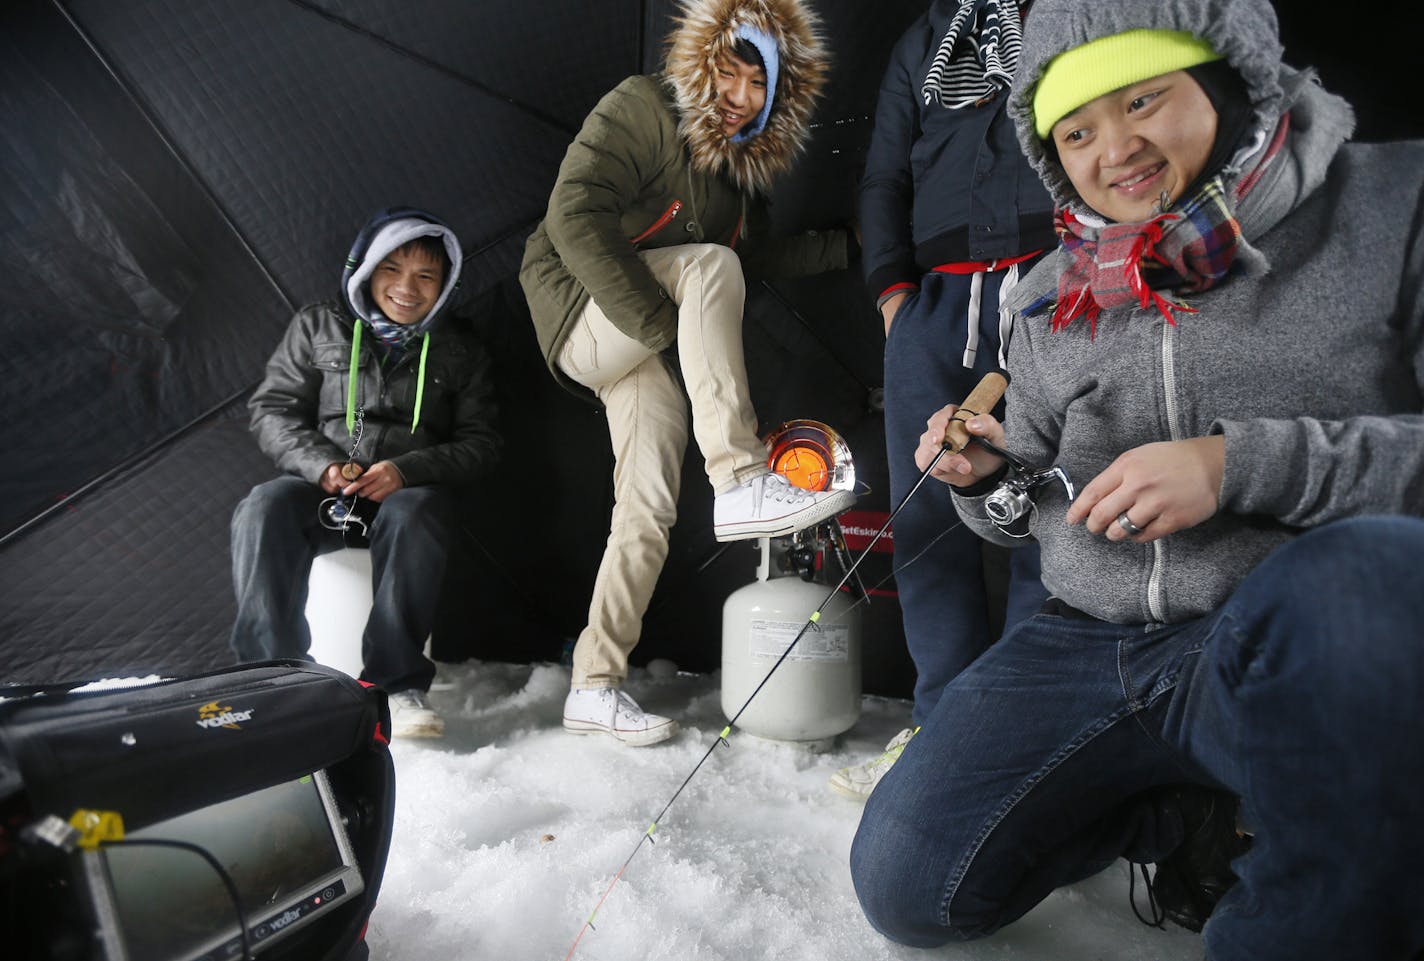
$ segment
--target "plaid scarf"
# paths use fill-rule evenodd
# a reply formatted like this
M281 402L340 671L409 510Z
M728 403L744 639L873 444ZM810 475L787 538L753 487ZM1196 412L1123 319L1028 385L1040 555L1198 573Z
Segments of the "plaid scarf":
M1233 209L1239 210L1285 144L1290 125L1289 113L1281 117L1259 162L1234 187L1230 206L1221 175L1207 181L1195 195L1144 223L1097 226L1083 222L1066 208L1059 209L1055 225L1069 263L1060 275L1050 328L1059 332L1080 316L1086 317L1095 336L1097 318L1103 309L1133 305L1156 308L1169 323L1175 325L1173 312L1196 313L1188 304L1169 300L1156 291L1169 288L1195 294L1216 286L1228 275L1245 240ZM1047 297L1028 308L1036 310Z
M395 323L378 315L368 320L368 325L393 359L397 360L404 354L412 339L422 332L419 324L403 325Z
M1175 324L1173 311L1195 312L1195 308L1164 298L1157 289L1172 288L1195 293L1216 286L1230 271L1241 236L1240 227L1227 205L1222 180L1214 178L1184 204L1142 223L1090 226L1064 207L1056 216L1056 228L1071 262L1059 278L1058 295L1050 329L1060 331L1081 315L1087 318L1093 335L1101 310L1134 305L1144 308L1154 305L1168 322Z
M983 105L999 91L1010 87L1022 45L1022 32L1019 3L1012 0L959 0L959 5L938 47L921 89L924 105L936 102L948 110ZM982 8L984 15L976 32L974 17Z

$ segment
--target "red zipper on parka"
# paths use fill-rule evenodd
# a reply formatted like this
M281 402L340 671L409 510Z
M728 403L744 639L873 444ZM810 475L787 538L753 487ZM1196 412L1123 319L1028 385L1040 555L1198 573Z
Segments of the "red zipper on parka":
M641 233L631 239L630 243L637 244L651 237L662 229L677 216L682 206L681 200L674 200L665 212L649 227Z

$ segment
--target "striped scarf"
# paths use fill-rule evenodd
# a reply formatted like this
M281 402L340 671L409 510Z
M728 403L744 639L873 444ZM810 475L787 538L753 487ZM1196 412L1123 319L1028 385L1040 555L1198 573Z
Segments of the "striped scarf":
M1093 335L1100 311L1124 306L1155 307L1169 323L1175 323L1172 311L1195 312L1195 308L1166 299L1157 290L1170 288L1196 294L1220 283L1231 269L1241 237L1240 226L1227 205L1221 177L1215 177L1183 205L1143 223L1090 225L1063 207L1056 217L1056 227L1070 262L1059 278L1057 298L1050 329L1060 331L1080 316L1087 318Z
M922 88L925 106L936 102L948 110L983 105L998 92L1010 86L1022 46L1022 31L1019 3L1014 0L959 0L959 6L934 56ZM975 31L975 17L981 9L985 13Z

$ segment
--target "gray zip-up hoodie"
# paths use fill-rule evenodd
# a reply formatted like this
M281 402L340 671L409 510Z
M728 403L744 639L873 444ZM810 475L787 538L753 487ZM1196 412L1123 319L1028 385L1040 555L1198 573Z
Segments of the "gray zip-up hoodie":
M1309 75L1283 65L1274 12L1265 0L1039 0L1026 25L1024 49L1010 105L1025 152L1060 205L1083 207L1063 171L1032 133L1032 91L1046 64L1059 53L1093 39L1140 27L1188 31L1209 40L1245 78L1263 134L1289 111L1289 134L1284 147L1236 212L1245 240L1237 272L1212 290L1185 298L1196 313L1178 312L1173 327L1153 308L1103 310L1093 335L1085 322L1051 333L1048 308L1067 260L1061 248L1026 277L1007 304L1016 310L1005 423L1008 448L1034 465L1060 464L1081 489L1122 453L1148 443L1217 434L1225 437L1225 470L1215 517L1150 544L1114 543L1064 522L1066 494L1043 488L1030 529L1042 545L1043 581L1052 594L1092 616L1119 623L1174 622L1218 608L1264 557L1304 528L1371 512L1424 515L1424 142L1344 144L1354 122L1348 104L1322 90ZM1010 544L984 517L982 497L958 497L960 514L980 534ZM1228 186L1257 166L1264 137L1227 164Z

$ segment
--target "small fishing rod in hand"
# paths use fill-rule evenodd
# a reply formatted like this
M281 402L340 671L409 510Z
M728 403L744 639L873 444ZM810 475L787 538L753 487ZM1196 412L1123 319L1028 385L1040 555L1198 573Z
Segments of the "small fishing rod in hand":
M944 455L961 453L971 440L981 440L969 434L964 422L969 418L992 410L1001 398L1007 385L1007 379L1002 373L992 372L985 376L960 406L949 422L939 451L841 578L812 613L763 678L732 717L640 837L579 931L565 958L571 959L583 935L589 930L595 930L594 921L605 901L645 843L655 843L653 836L661 820L719 745L730 746L729 736L734 725L785 661L808 630L818 629L824 610L846 585L910 499L919 491Z

